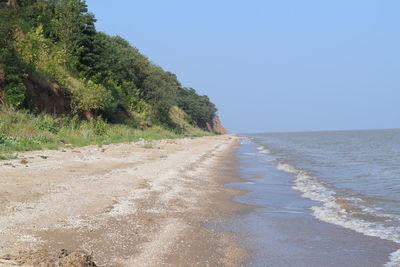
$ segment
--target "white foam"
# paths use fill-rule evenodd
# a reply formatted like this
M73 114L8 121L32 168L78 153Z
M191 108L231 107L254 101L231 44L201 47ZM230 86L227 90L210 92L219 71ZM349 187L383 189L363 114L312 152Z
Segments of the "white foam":
M296 174L300 171L299 170L292 166L288 164L284 163L279 163L277 167L280 170L295 174Z
M380 223L375 223L367 221L361 219L351 218L344 209L333 201L325 203L323 206L315 206L311 208L315 217L320 220L341 226L364 234L370 236L378 237L384 239L400 243L400 236L399 227L389 227L385 226Z
M259 150L259 153L266 154L270 154L271 152L269 149L263 146L260 146L256 148Z
M400 264L400 249L390 254L389 258L389 262L384 265L386 267L398 267Z
M350 229L368 236L378 237L382 239L389 240L400 244L400 227L391 227L383 225L383 223L366 221L362 219L354 218L343 206L336 202L335 193L334 191L329 189L320 181L305 171L285 163L279 163L277 167L280 170L297 175L295 179L293 189L303 192L302 196L306 198L323 203L323 206L315 206L311 207L314 216L319 220L341 226ZM379 208L377 207L367 207L362 204L364 202L361 198L347 197L342 199L352 204L356 203L357 207L363 211L370 214L375 215ZM397 250L390 255L389 260L390 261L384 265L389 267L400 266L400 250Z
M243 145L246 144L251 144L252 142L250 138L245 137L239 140L239 144Z
M334 191L330 190L323 185L316 179L302 170L285 163L278 163L278 169L284 171L291 173L296 175L295 186L294 184L293 189L303 192L303 197L311 199L315 201L323 202L330 201L334 199Z

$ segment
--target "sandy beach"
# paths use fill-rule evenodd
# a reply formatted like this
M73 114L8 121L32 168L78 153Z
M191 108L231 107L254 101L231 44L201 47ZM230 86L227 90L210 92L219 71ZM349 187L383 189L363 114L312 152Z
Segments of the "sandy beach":
M205 228L202 223L219 218L226 218L246 211L252 208L229 200L242 191L225 187L224 183L237 181L232 153L237 140L235 136L223 136L154 141L150 143L145 142L65 149L56 151L37 151L20 153L18 159L0 162L0 258L0 266L34 266L41 262L56 262L62 250L70 252L83 250L92 255L95 263L99 266L237 266L245 259L246 251L236 245L235 236Z

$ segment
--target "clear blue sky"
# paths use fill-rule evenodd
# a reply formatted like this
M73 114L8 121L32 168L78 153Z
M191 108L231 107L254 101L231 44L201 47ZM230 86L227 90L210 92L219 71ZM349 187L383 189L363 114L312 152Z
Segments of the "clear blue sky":
M116 1L87 0L89 8L98 18L97 29L112 35L120 35L126 39L154 62L169 71L176 73L183 85L195 88L200 94L207 94L218 107L220 116L227 129L235 133L288 131L393 128L400 128L400 0L248 0L203 0L199 1L177 0Z

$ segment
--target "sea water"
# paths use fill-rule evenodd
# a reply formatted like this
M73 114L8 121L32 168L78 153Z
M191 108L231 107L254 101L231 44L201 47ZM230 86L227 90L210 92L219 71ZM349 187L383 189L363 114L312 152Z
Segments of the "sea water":
M235 200L261 206L252 213L230 222L230 228L247 235L247 244L255 251L250 265L263 266L400 266L400 200L400 130L367 130L361 131L245 134L237 153L240 175L249 182L230 185L251 191Z

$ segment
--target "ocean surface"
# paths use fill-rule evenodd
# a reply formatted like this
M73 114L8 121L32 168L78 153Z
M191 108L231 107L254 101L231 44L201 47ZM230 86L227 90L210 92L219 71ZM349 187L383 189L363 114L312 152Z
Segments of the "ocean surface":
M243 237L243 244L252 251L249 262L249 266L400 266L400 130L370 130L360 131L249 134L245 135L236 153L238 160L238 173L247 182L230 184L234 187L250 191L234 200L236 201L260 206L252 212L211 226L222 230L241 233Z

